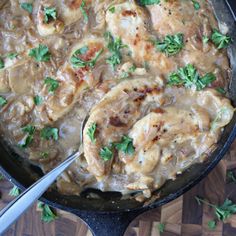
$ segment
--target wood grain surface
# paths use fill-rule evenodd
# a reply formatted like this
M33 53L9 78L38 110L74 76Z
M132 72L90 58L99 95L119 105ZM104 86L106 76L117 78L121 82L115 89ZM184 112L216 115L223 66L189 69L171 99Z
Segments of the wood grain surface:
M165 224L165 231L160 235L167 236L223 236L236 236L236 214L223 223L218 223L215 230L208 229L208 221L214 218L214 213L212 209L205 205L200 207L194 198L197 195L203 197L216 204L221 204L227 197L236 203L236 183L229 183L226 177L227 171L232 170L236 172L236 143L235 141L229 152L213 171L202 181L184 195L162 207L145 213L136 218L130 225L124 236L159 236L158 224L161 222ZM60 218L51 223L41 223L40 214L35 205L24 214L7 232L4 236L91 236L91 232L87 228L87 227L78 217L66 212L58 211ZM8 195L9 190L12 188L12 184L5 179L0 182L0 191L2 195L0 202L0 209L14 198Z

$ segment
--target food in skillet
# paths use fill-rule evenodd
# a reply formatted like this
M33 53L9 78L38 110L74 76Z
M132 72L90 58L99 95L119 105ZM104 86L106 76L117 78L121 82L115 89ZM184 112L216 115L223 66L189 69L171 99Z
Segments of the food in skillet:
M119 191L124 194L137 193L133 195L138 201L150 197L152 192L160 187L169 179L173 179L190 165L204 161L216 146L224 127L232 120L234 109L226 95L231 73L226 49L232 41L227 34L227 28L224 24L220 32L209 1L188 1L180 0L172 1L156 0L124 1L120 0L110 1L106 0L84 1L55 1L51 0L21 1L2 1L0 13L1 42L0 47L0 77L1 131L2 135L18 153L27 157L29 161L41 167L43 171L47 172L76 150L80 144L80 132L82 122L88 111L90 115L83 131L84 145L84 156L77 160L57 181L57 188L64 194L77 195L87 188L95 188L104 191Z

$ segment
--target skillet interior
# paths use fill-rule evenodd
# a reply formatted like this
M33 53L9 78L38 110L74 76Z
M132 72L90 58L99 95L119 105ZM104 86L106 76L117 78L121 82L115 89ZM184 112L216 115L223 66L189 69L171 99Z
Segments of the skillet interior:
M220 160L228 149L230 145L233 141L236 135L236 115L234 115L233 119L225 129L217 148L207 161L201 164L194 165L177 178L174 182L172 181L167 182L161 190L160 198L151 203L149 202L140 203L133 200L121 200L119 193L106 193L100 194L101 199L88 199L86 193L80 197L74 196L63 196L53 189L44 194L42 200L55 207L69 211L80 210L105 212L122 211L127 211L140 208L147 209L157 207L170 201L176 198L183 193L196 184L211 171ZM0 161L0 169L6 176L10 180L19 187L23 189L31 185L42 173L38 168L28 164L22 158L18 156L5 144L1 142L0 149L1 156ZM230 34L234 40L234 44L229 49L229 54L233 71L233 78L230 87L230 95L233 105L236 106L236 41L235 22L227 6L223 0L212 0L213 5L217 16L220 22L224 22L228 25Z

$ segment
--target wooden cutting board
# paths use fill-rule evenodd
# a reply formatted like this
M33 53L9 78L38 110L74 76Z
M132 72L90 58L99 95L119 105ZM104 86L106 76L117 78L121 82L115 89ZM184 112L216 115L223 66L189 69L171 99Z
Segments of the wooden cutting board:
M236 176L236 141L229 152L213 171L202 181L196 186L184 195L162 207L145 213L134 220L127 230L125 236L160 236L157 225L161 222L165 223L165 231L160 235L167 236L223 236L236 236L236 215L232 216L226 223L218 223L215 230L210 230L207 224L214 216L213 210L207 206L198 206L194 197L197 195L201 196L216 204L221 204L227 197L236 203L236 183L229 183L226 179L227 170L234 170ZM58 212L60 216L55 222L49 223L42 223L40 219L40 212L36 211L35 205L20 218L16 224L12 226L4 236L92 236L84 223L78 218L71 214L61 211ZM0 181L0 189L2 196L0 203L0 209L4 207L13 198L8 195L9 190L12 188L12 184L6 180Z

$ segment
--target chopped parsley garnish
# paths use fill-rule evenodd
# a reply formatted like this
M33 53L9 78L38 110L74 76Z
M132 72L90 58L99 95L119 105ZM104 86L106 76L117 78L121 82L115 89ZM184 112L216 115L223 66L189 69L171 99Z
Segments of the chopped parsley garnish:
M44 7L44 23L48 23L52 20L56 20L57 16L56 8Z
M192 0L193 5L195 10L199 10L201 7L198 1Z
M215 229L217 224L215 220L212 220L208 221L208 228L212 230L214 230Z
M226 35L223 34L216 29L214 29L212 34L211 37L212 42L216 45L218 49L228 48L226 47L228 47L231 42L232 44L232 38L230 36Z
M41 202L38 202L37 206L41 211L42 209L41 216L41 220L47 223L48 223L58 218L58 217L54 211L55 210L50 209L52 208L48 206L48 205Z
M10 190L9 195L12 196L16 197L20 195L20 189L16 186L14 185L12 189Z
M40 157L43 158L47 158L49 156L49 152L45 151L44 152L40 152Z
M42 104L43 100L43 98L41 96L37 95L34 97L34 101L35 105L39 105Z
M85 0L82 0L82 2L80 6L80 11L81 11L84 18L85 23L88 23L88 15L85 9L86 9L86 5Z
M108 42L107 47L109 50L111 54L111 56L106 59L106 62L112 66L113 70L114 70L116 65L120 64L122 59L122 55L120 51L123 48L127 47L127 45L122 44L121 38L113 38L113 37L110 32L106 32L105 34L105 38L107 41Z
M115 6L111 6L108 10L112 13L115 13Z
M129 68L129 72L134 72L136 69L137 68L135 64L134 64Z
M217 90L216 91L224 95L225 93L226 95L226 92L224 88L220 87L219 87L215 89Z
M108 161L112 159L113 157L113 152L111 148L107 146L106 146L102 148L101 149L99 154L101 158L105 161Z
M26 148L32 143L34 134L36 129L35 130L35 126L33 126L29 124L27 125L21 129L23 133L27 134L24 138L24 139L19 142L18 145L22 148Z
M121 139L120 142L115 143L111 143L111 144L102 148L101 149L99 154L101 158L105 161L107 161L113 158L113 154L114 148L118 150L119 151L121 151L126 154L130 155L134 153L135 149L133 145L133 139L129 138L129 137L124 135Z
M159 4L160 2L160 0L139 0L139 4L144 6L147 5Z
M3 59L0 57L0 69L3 69L5 66Z
M59 86L59 82L56 80L50 77L46 77L44 81L45 84L47 85L49 93L50 92L54 92Z
M9 53L8 55L7 53L7 58L11 59L12 60L18 56L18 53Z
M210 40L207 36L203 35L202 40L204 44L207 44L209 40Z
M75 51L72 56L70 60L71 64L76 68L80 67L82 68L87 66L90 67L94 67L96 63L96 62L103 51L103 49L100 49L91 60L86 61L82 60L79 56L84 54L89 50L87 46L85 46Z
M124 135L119 143L116 143L115 146L116 149L123 152L123 153L128 154L130 155L134 153L135 149L133 145L133 139L129 137Z
M58 128L50 127L44 127L40 132L40 137L43 139L48 140L52 139L56 141L56 139L57 141L59 136L58 134L59 130L58 132Z
M0 96L0 105L1 107L7 104L7 101L4 97Z
M188 64L186 67L180 68L179 68L177 72L172 73L169 77L168 84L171 85L183 85L187 88L196 88L197 90L201 90L207 86L216 79L215 75L211 73L208 73L202 77L201 78L196 69L192 64Z
M165 229L165 224L164 223L160 223L157 225L159 232L159 233L163 233Z
M168 56L172 56L175 55L181 51L181 50L184 46L184 35L180 33L173 35L169 35L165 36L164 40L162 41L155 41L154 43L157 50L163 52Z
M43 61L41 62L46 62L50 60L50 57L51 55L47 46L45 45L40 44L37 48L30 49L29 56L33 57L37 62Z
M221 206L216 205L212 204L205 200L198 197L194 197L200 206L202 202L203 203L213 208L215 212L215 214L218 220L223 221L224 221L230 217L234 214L236 213L236 204L232 204L234 203L230 200L228 199L227 198Z
M26 11L31 14L33 10L33 5L30 3L28 3L24 2L20 4L20 7Z
M87 133L87 134L92 142L95 143L96 141L95 136L94 138L97 126L96 123L94 123L92 124L91 125L88 130Z

